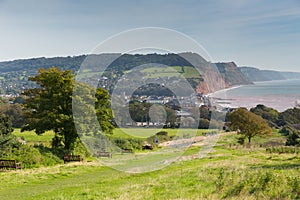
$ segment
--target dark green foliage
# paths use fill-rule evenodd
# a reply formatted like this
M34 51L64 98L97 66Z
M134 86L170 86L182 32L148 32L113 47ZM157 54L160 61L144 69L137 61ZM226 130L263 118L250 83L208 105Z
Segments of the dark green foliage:
M11 153L15 148L19 148L21 144L17 139L12 133L13 129L11 123L11 121L8 117L4 115L0 115L0 158L6 157L11 154Z
M142 145L143 141L142 139L134 138L112 138L111 140L113 144L114 144L122 149L125 149L138 150L142 149Z
M49 151L48 152L42 151L40 152L38 149L28 145L24 144L22 144L16 136L12 134L12 131L11 122L7 116L1 115L0 116L0 124L1 128L0 137L0 158L2 159L17 160L18 162L22 162L22 168L26 168L35 167L42 165L52 165L56 164L60 162L60 160Z
M22 168L30 168L42 166L49 166L57 164L62 163L62 160L51 152L49 149L47 151L45 147L39 146L35 146L35 147L28 145L19 145L18 147L10 148L12 149L0 158L4 159L17 160L18 162L22 162Z
M38 86L33 82L28 81L28 78L37 74L39 68L42 67L46 69L50 68L53 66L61 66L61 70L73 70L74 72L78 70L81 64L86 57L85 54L81 56L67 57L39 58L35 58L29 59L19 60L4 62L0 62L0 69L1 75L5 79L0 80L0 84L2 87L3 93L8 94L13 94L17 95L22 91L25 86L26 89Z
M30 80L35 82L41 87L26 90L24 93L27 97L25 105L29 111L25 114L28 121L26 125L22 129L22 131L29 130L35 130L36 133L40 135L49 130L54 130L56 136L53 145L58 148L58 139L61 139L66 150L70 150L71 144L75 142L77 136L72 114L72 96L74 81L74 75L69 71L62 71L54 67L53 67L48 70L44 69L39 69L38 75L29 79Z
M78 136L76 128L73 120L72 100L81 101L82 102L81 107L76 108L78 113L82 114L81 122L84 123L89 120L90 114L95 110L90 107L95 104L96 114L102 127L103 131L109 133L113 127L110 123L111 123L112 114L109 107L109 97L107 92L102 89L97 89L95 96L91 95L92 91L92 88L84 84L78 84L79 86L75 88L89 95L84 96L84 100L78 96L73 97L74 79L74 75L70 70L62 71L57 68L53 67L47 70L45 69L39 69L38 75L29 79L35 82L41 87L26 90L24 93L27 97L25 105L28 110L26 113L27 123L22 129L22 131L27 130L34 130L38 135L43 134L45 131L52 130L56 133L53 139L52 144L54 148L63 148L70 153L74 150L74 144L76 143Z
M200 114L200 118L210 120L211 118L211 112L209 111L209 107L204 105L202 105L199 109Z
M152 104L144 102L140 102L136 100L132 100L134 101L130 101L129 106L129 112L131 116L131 119L137 122L146 122L150 120L149 114L149 110L152 105Z
M148 84L147 84L138 88L134 91L133 95L141 95L152 96L150 95L157 96L172 96L174 95L172 91L166 87L158 84L150 83Z
M113 131L114 127L112 123L113 115L111 108L110 101L110 97L108 93L105 89L101 88L99 88L96 90L95 97L96 100L95 105L96 113L101 129L101 131L108 134L112 134L112 129Z
M298 147L284 146L281 146L277 147L271 147L266 149L266 152L271 153L276 153L280 154L284 153L295 154L299 154L300 152L300 148Z
M172 140L172 137L165 135L154 135L150 137L149 137L146 139L147 143L151 145L153 147L157 147L159 143L162 143L163 142Z
M247 138L249 143L251 142L251 138L257 135L262 135L271 134L272 130L266 122L259 116L247 110L242 108L239 108L231 113L230 113L229 117L229 121L230 121L229 125L231 129L237 131L239 135L240 134Z
M81 56L67 57L41 58L37 58L11 61L7 62L0 62L0 71L5 80L6 81L0 80L0 85L3 85L2 89L5 94L17 94L21 92L21 88L25 87L26 89L31 88L37 86L35 83L27 81L28 77L36 75L39 68L41 67L48 69L54 66L60 66L62 70L71 70L74 72L78 71L82 63L87 56L82 54ZM110 83L107 88L112 89L119 77L123 75L125 71L129 70L140 65L151 63L157 63L162 64L168 66L192 66L190 63L180 56L176 54L159 55L159 54L138 55L124 54L105 54L101 55L90 55L91 60L104 60L112 57L116 58L107 68L103 75L106 76L110 79ZM96 71L99 69L96 67L104 63L95 63L95 65L91 66L91 70ZM195 79L191 79L191 85L196 86L194 83ZM97 74L90 79L97 79L99 78ZM199 73L199 78L197 78L196 83L198 83L201 76Z
M300 136L299 129L294 127L290 125L286 125L282 127L279 132L285 136L286 136L287 140L286 141L286 145L290 146L293 145L291 146L299 145L300 147Z
M255 107L256 108L252 108L251 107L250 112L256 113L255 114L260 116L268 122L271 127L277 127L277 125L276 125L278 121L279 113L278 111L272 108L271 108L260 104Z
M153 104L145 102L140 102L136 100L133 100L129 102L129 112L133 121L138 122L150 122L149 110L150 108ZM177 116L174 110L166 106L164 106L164 109L166 113L166 117L165 126L167 128L173 128L177 126Z
M2 114L0 114L0 135L10 135L13 131L11 120L9 117Z
M198 129L208 129L209 127L210 121L207 119L200 118L199 121Z
M298 108L294 108L292 109L288 109L285 111L279 114L279 116L278 125L282 126L280 132L287 137L286 145L300 145L300 109Z
M288 109L283 112L279 114L278 125L281 126L288 125L288 124L292 125L296 124L300 124L300 109L298 108L291 108L293 109Z
M24 109L22 105L20 104L5 104L0 107L0 113L10 117L12 120L12 126L16 128L20 128L24 125L25 121L24 116Z
M155 134L157 135L160 136L158 135L164 136L168 136L168 132L166 131L161 131Z

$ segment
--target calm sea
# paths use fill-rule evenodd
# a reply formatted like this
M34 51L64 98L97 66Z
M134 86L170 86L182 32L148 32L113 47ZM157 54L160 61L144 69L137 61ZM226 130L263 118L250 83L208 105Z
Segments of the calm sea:
M270 107L277 109L279 111L283 111L287 109L287 108L291 108L295 106L297 101L300 103L300 80L296 79L291 80L270 81L264 82L255 82L254 85L249 85L241 86L217 92L210 96L225 99L219 103L227 104L229 108L230 107L245 107L249 108L254 107L258 104L263 104Z

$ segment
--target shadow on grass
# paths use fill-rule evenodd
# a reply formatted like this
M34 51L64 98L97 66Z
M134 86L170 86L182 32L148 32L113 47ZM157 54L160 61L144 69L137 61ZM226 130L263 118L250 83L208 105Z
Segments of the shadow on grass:
M296 164L288 163L284 163L280 164L266 165L261 165L250 167L253 169L260 169L258 168L267 169L283 170L290 169L296 169L300 168L300 163L294 163Z

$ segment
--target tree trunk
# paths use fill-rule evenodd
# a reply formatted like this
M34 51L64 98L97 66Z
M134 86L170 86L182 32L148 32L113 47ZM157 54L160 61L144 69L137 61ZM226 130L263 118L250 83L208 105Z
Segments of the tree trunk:
M248 143L252 142L251 141L251 137L249 135L248 137Z

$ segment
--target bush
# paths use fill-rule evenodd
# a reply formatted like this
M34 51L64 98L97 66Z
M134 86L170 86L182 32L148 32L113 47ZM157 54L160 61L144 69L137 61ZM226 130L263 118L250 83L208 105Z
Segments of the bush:
M168 132L166 131L161 131L155 134L159 136L161 135L162 136L168 136Z
M294 147L282 146L280 147L271 147L266 149L266 152L269 153L276 153L280 154L285 153L295 154L296 152L296 154L300 153L300 148L298 147Z
M245 137L241 136L237 138L237 142L241 145L243 145L245 142Z
M69 153L74 155L78 155L82 156L82 158L90 157L92 154L90 152L78 138L74 144L72 144L72 148L70 149L73 149L72 152L68 152L67 154L69 154Z
M138 150L142 149L142 140L137 138L112 138L112 143L114 143L114 144L122 149L127 149Z
M207 119L200 118L199 120L198 129L208 129L209 128L209 124L210 124L209 120Z

